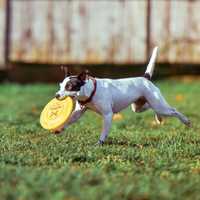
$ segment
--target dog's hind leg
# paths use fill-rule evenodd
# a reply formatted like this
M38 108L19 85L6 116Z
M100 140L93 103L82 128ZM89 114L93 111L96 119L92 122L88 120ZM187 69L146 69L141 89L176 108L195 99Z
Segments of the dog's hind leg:
M178 118L181 122L185 124L186 126L191 127L191 123L189 119L184 115L178 111L174 108L171 108L170 111L170 115L168 116L173 116Z
M170 107L168 108L163 110L159 110L159 115L168 116L176 117L177 118L183 123L187 126L190 127L191 125L191 123L189 119L184 115L175 109L175 108Z
M170 116L178 118L179 120L187 126L191 126L190 120L185 116L181 113L179 112L174 108L169 105L164 98L160 92L159 89L155 89L153 93L152 92L148 93L148 102L153 110L157 113L158 116Z
M162 125L163 119L164 118L160 117L162 116L156 113L155 115L155 119L156 123L160 125L161 123Z
M141 106L139 110L138 107L136 104L137 103L132 103L131 106L132 111L138 113L144 112L145 111L151 108L149 104L147 103L145 103L142 107ZM161 124L163 120L161 116L162 115L160 115L156 113L155 115L155 119L156 123L160 125Z

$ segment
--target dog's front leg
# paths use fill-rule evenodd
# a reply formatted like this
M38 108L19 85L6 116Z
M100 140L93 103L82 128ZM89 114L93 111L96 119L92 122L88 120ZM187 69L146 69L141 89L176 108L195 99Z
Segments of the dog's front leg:
M110 112L106 114L103 114L103 128L100 138L98 142L98 144L103 144L108 135L112 122L113 113L111 112Z
M71 116L65 127L71 124L77 122L75 121L79 121L78 120L83 114L86 110L86 108L82 108L82 109L74 111Z
M88 108L84 107L82 108L77 102L76 106L75 111L73 111L67 123L61 128L55 131L56 134L59 134L60 133L66 128L70 125L74 123L79 120L79 119L84 113L87 109Z

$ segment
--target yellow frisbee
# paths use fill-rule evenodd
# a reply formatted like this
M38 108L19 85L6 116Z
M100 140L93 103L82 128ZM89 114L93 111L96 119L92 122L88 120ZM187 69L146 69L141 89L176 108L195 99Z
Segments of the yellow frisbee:
M43 128L51 131L55 131L64 126L64 125L68 120L70 116L73 111L74 107L74 102L72 98L70 97L68 97L63 100L58 100L55 98L53 99L46 105L41 113L40 118L40 123Z

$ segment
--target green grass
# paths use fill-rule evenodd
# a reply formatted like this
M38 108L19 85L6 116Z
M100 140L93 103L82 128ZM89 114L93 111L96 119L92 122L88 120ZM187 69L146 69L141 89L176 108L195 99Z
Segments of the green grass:
M200 126L199 122L200 114L199 110L200 96L200 82L195 81L189 84L171 80L157 83L169 103L188 116L193 121L193 128L189 129L184 127L177 119L168 118L162 126L153 125L153 115L152 111L139 114L132 113L129 108L123 112L123 120L113 122L109 137L104 147L97 147L93 145L97 142L101 129L101 117L89 111L78 123L71 126L60 136L56 136L41 128L39 122L40 113L43 107L53 96L57 89L56 85L31 85L23 86L11 84L4 84L0 86L0 199L57 199L68 200L83 199L87 200L104 199L134 199L138 200L159 199L193 199L200 199ZM175 98L178 93L184 96L180 102Z

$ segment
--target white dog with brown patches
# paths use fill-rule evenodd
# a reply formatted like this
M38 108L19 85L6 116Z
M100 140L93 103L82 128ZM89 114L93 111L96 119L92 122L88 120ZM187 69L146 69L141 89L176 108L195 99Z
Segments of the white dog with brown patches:
M92 110L100 114L103 118L103 127L98 144L103 144L108 135L111 126L113 114L119 112L123 109L130 105L134 112L142 112L150 108L155 111L156 120L159 124L162 120L161 116L171 116L176 117L183 123L188 126L190 126L190 121L183 114L179 112L168 104L158 88L150 81L153 74L157 52L157 47L155 47L149 63L147 67L146 71L143 77L130 78L118 79L115 80L111 79L104 79L96 78L89 76L87 72L83 72L77 76L70 76L66 73L66 77L60 85L60 89L56 94L56 99L61 99L67 96L70 96L77 100L76 107L69 120L65 127L75 122L82 116L84 112L88 109Z

